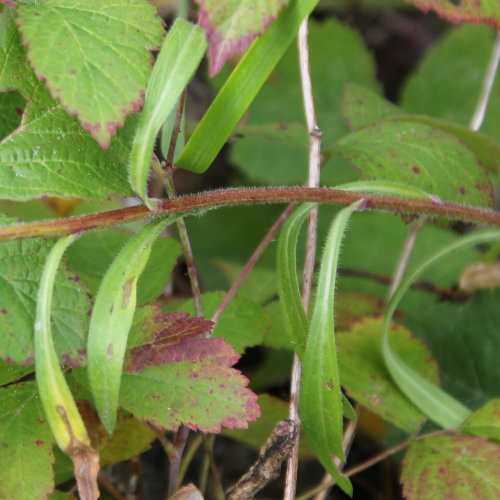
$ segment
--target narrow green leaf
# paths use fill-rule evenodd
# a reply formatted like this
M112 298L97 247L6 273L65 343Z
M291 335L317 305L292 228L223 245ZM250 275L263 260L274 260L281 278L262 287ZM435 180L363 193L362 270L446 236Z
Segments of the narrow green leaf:
M382 345L383 356L388 369L397 384L413 403L418 407L431 419L443 428L453 428L461 425L471 413L471 411L444 391L425 379L407 365L403 361L393 350L389 341L389 329L392 317L402 297L416 279L431 266L444 258L457 251L474 245L496 241L500 240L500 230L490 230L466 236L438 251L421 264L404 279L388 303L384 319Z
M282 11L278 18L261 37L254 42L230 76L194 132L187 144L176 165L182 168L199 173L204 172L209 167L240 120L246 110L296 35L301 22L309 15L319 0L291 0L290 5Z
M306 203L302 205L291 214L282 228L278 242L277 259L278 281L278 287L280 299L283 311L285 325L299 355L303 355L305 345L307 336L308 322L302 301L300 292L299 281L297 274L297 259L296 252L297 242L300 230L308 214L316 205L313 203Z
M301 415L307 438L321 463L346 493L352 495L352 486L349 480L338 471L333 462L333 454L345 461L342 443L343 413L343 403L337 359L337 354L334 329L334 300L336 276L339 259L341 243L350 217L355 210L362 204L362 200L340 211L331 225L322 257L315 302L310 323L306 347L303 358L303 373L301 387Z
M408 198L421 199L429 199L435 201L437 197L418 188L397 182L385 181L355 181L357 182L348 183L335 186L334 188L349 191L370 193Z
M56 442L62 450L68 452L73 445L75 439L80 443L89 446L90 441L84 424L59 364L52 337L51 326L51 308L53 291L56 273L63 254L67 247L76 239L75 234L58 239L47 258L40 283L34 329L36 378L41 400L50 426Z
M101 421L108 432L112 433L116 424L118 402L123 361L129 332L136 306L136 293L137 281L145 267L154 241L168 225L174 222L176 218L168 218L154 221L147 225L125 245L108 270L98 290L90 322L87 351L88 357L88 372L91 389Z
M178 102L180 95L197 68L206 50L206 43L204 34L202 29L182 19L177 19L167 36L160 52L149 83L145 99L144 108L140 115L139 122L132 148L129 170L129 181L135 192L145 201L149 208L154 209L154 204L147 198L147 180L150 167L155 139L161 127Z

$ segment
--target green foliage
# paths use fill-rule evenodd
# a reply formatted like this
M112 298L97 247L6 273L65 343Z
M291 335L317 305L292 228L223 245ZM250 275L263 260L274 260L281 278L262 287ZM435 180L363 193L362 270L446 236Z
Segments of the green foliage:
M378 60L383 56L366 27L362 34L338 19L356 20L368 8L402 5L399 0L367 0L353 5L343 0L197 0L198 25L180 19L166 27L149 0L0 0L0 209L0 239L16 239L0 243L0 406L0 498L71 499L62 486L75 476L81 499L95 500L98 468L133 458L148 449L161 430L175 433L162 440L171 458L181 451L185 429L226 435L257 451L266 442L276 423L290 415L287 387L293 358L301 360L300 415L303 423L299 459L316 458L345 492L352 494L352 484L336 465L347 455L343 434L357 428L375 434L352 409L362 407L408 436L400 448L409 446L402 464L403 494L410 500L450 497L496 499L499 495L499 452L498 289L464 293L456 287L466 266L498 258L498 230L477 231L475 226L444 225L442 215L453 213L456 220L498 225L494 196L500 180L500 82L494 81L481 132L471 125L495 39L493 28L463 24L448 31L424 55L417 69L406 76L399 103L385 101L375 75L388 84ZM309 21L309 65L321 142L321 184L337 188L315 192L350 206L341 210L311 202L292 208L277 237L279 207L254 205L256 201L317 201L306 188L244 189L247 183L293 185L306 182L311 143L319 133L306 127L296 37L300 24L316 9ZM500 23L500 10L495 1L408 0L449 20ZM312 303L304 308L301 295L305 234L300 230L313 206L319 209L317 273L312 276ZM167 155L183 92L192 77L173 161L176 167L201 173L214 164L206 178L178 171L172 178L180 192L202 192L174 200L160 199L172 171L158 168ZM198 70L208 46L208 72L215 75L234 54L245 53L211 81L216 93L205 114L192 105L205 73ZM185 239L165 227L178 217L186 217L194 262ZM390 298L388 291L404 247L408 270ZM194 266L199 273L201 305L188 296L187 270L192 277ZM274 232L256 267L254 250L272 225ZM188 442L181 469L185 473L200 437ZM236 185L242 190L203 193L205 186ZM180 1L172 17L187 19L188 2ZM226 304L228 286L243 278L234 298ZM373 207L391 209L396 215L372 211ZM66 236L56 242L43 238L49 235ZM495 286L493 273L483 287ZM128 221L126 229L109 226ZM142 206L128 197L136 193ZM410 250L409 235L417 239Z
M381 321L377 319L368 319L354 325L352 330L338 333L339 364L342 384L346 389L349 396L386 420L393 423L408 433L416 432L425 421L425 416L399 389L385 367L380 347L380 339ZM411 335L409 331L400 325L392 324L390 331L391 344L400 357L416 371L430 380L434 383L438 383L437 367L424 344Z
M436 436L413 442L405 458L402 476L404 496L410 500L424 497L433 500L442 498L443 491L458 498L479 498L492 499L499 496L500 490L500 446L484 439L458 434L459 435Z
M52 445L52 435L37 393L36 383L32 382L12 385L0 389L2 403L0 413L0 442L4 452L0 457L0 464L2 468L2 478L0 482L0 495L6 498L17 498L21 500L42 499L53 489L53 479L52 464L53 460Z
M17 22L27 47L29 60L39 78L46 80L48 89L54 99L59 99L70 113L76 113L84 128L90 132L103 148L108 147L112 136L130 112L137 110L141 102L141 93L145 87L151 71L151 56L148 50L161 45L162 25L152 6L145 0L118 0L110 4L96 0L31 0L23 3L17 10ZM50 55L55 52L59 55L56 59ZM122 85L123 79L127 79L127 86Z

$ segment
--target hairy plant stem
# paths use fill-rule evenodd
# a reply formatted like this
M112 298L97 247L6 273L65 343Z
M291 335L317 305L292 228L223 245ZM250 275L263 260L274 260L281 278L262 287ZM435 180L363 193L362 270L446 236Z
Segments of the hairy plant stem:
M104 227L174 214L199 215L209 210L231 206L273 203L312 202L340 205L349 205L361 199L365 200L364 209L371 209L395 212L408 215L423 214L465 222L495 226L500 226L500 213L492 210L434 200L408 199L351 192L328 188L288 187L260 187L258 188L234 188L209 191L178 197L174 199L161 201L159 210L152 212L144 205L137 206L92 214L61 219L16 224L0 227L0 241L9 241L40 237L45 237L76 233Z
M305 116L309 134L309 151L307 187L316 189L319 185L321 158L321 133L317 123L310 72L308 40L308 19L306 18L300 26L298 36L299 62L302 92ZM318 211L317 206L308 214L307 241L303 275L302 300L306 313L309 307L312 281L316 254ZM295 352L294 357L290 387L290 396L289 417L297 427L298 432L300 429L300 385L302 368L301 363ZM287 465L285 483L284 500L293 500L296 494L297 472L299 457L299 431L297 437L290 453Z

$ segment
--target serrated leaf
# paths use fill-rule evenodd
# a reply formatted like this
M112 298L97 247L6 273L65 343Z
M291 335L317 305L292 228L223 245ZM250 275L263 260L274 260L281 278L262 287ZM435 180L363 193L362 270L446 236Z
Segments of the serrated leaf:
M3 359L18 363L32 363L34 355L33 330L38 287L45 260L51 249L51 242L37 240L22 241L2 243L0 247L0 290L1 302L0 327L0 355ZM74 366L84 363L84 351L90 301L85 287L72 272L61 268L57 274L54 292L54 304L52 320L56 350L61 361Z
M423 114L439 118L465 126L468 126L475 109L481 90L487 67L495 41L495 32L489 26L479 26L465 23L460 26L450 30L441 41L428 51L417 69L409 78L402 95L401 106L405 112ZM484 123L481 127L482 131L497 140L500 135L500 79L496 78L487 107Z
M255 420L260 414L255 395L247 388L248 380L231 367L240 357L229 344L222 339L200 337L199 334L207 330L207 322L197 318L187 319L185 315L175 313L176 317L170 317L172 330L163 330L165 323L161 316L156 319L158 323L154 339L151 338L151 325L146 329L147 333L143 343L131 349L122 379L122 387L120 395L120 404L137 418L148 421L170 430L176 430L181 424L205 432L220 432L222 426L233 428L246 428L249 421Z
M17 89L29 104L24 112L20 126L0 142L0 199L26 200L48 196L75 197L90 199L105 199L113 192L125 195L131 194L126 175L126 169L131 143L131 127L127 126L120 134L120 141L114 141L108 151L103 151L81 127L76 118L72 117L50 97L42 82L38 81L26 62L25 55L13 18L12 9L5 9L0 15L0 91Z
M231 302L220 318L215 327L212 336L226 339L238 352L242 353L246 348L259 344L264 336L271 327L273 323L272 318L268 315L263 307L243 298L235 298ZM204 313L208 319L213 315L225 296L224 292L209 292L202 294L201 299ZM195 314L195 310L194 301L191 299L180 304L176 304L175 310L187 312L191 314Z
M412 443L404 459L402 472L403 494L409 500L443 500L443 493L450 498L492 500L497 499L500 495L500 446L484 439L463 435L447 435L430 437Z
M290 0L261 0L256 2L252 0L233 0L222 2L215 0L196 0L200 4L199 17L199 25L205 29L209 47L210 73L212 77L220 71L227 59L245 50L258 35L262 34L267 27L276 17L282 8L288 4Z
M476 156L455 137L436 127L418 123L410 123L395 117L371 124L346 136L337 142L332 151L347 159L369 179L389 180L408 184L440 197L445 200L459 203L490 207L492 202L492 187L481 164L477 160Z
M87 347L89 381L98 412L104 426L110 434L115 427L123 362L129 333L136 307L137 293L137 282L144 269L149 257L152 245L156 239L167 226L175 221L176 217L169 217L149 223L126 243L104 276L96 296L89 327Z
M434 356L439 362L444 387L457 397L474 408L484 404L489 398L500 397L500 373L498 369L498 358L497 354L500 350L500 338L498 334L498 326L500 322L500 312L497 306L500 296L500 291L484 291L475 294L463 303L439 302L425 306L425 315L422 309L411 312L405 317L405 322L412 331L426 342Z
M466 420L462 429L466 433L485 438L497 441L500 441L500 399L497 398L489 401L482 407L475 412Z
M341 94L346 81L376 89L374 60L357 32L334 18L318 22L311 18L309 22L309 44L311 75L314 91L315 105L323 144L329 146L349 131L341 116ZM233 142L230 152L231 159L252 182L282 185L295 185L305 182L307 175L307 147L307 132L301 133L297 126L293 137L287 143L277 144L274 136L268 136L267 140L250 135ZM293 43L273 71L272 77L267 80L249 109L247 127L264 127L271 122L291 124L304 122L304 114L299 74L297 47ZM331 185L356 179L356 175L340 157L331 157L321 172L322 184ZM302 143L297 142L302 137Z
M351 331L338 333L339 366L342 384L352 398L373 412L409 433L417 431L426 419L425 415L403 394L391 377L385 366L380 347L381 333L381 319L367 319L354 325ZM411 367L434 383L438 383L438 372L436 363L432 359L428 350L422 342L413 337L409 331L400 325L393 325L390 332L391 342L397 352Z
M341 474L333 462L333 454L345 461L342 440L343 418L343 407L338 366L334 324L334 303L335 285L341 244L350 216L360 206L360 202L356 202L338 213L331 225L326 241L322 256L315 301L310 320L303 362L300 402L301 417L307 438L320 462L345 492L352 495L352 486L348 478Z
M145 0L117 0L111 3L98 0L31 0L19 6L17 21L28 49L28 55L38 77L45 80L53 98L60 99L68 112L77 114L81 123L104 148L108 147L112 136L130 112L138 110L151 69L151 55L148 51L160 45L163 31L160 17L156 17L154 7Z
M114 229L104 229L102 230L89 232L81 236L67 251L67 257L71 267L88 287L92 294L96 294L101 280L114 258L131 235L127 232ZM137 303L141 305L157 298L169 281L172 270L180 254L180 247L177 241L168 237L160 237L153 244L150 257L142 274L137 283Z
M472 0L406 0L425 12L432 10L442 17L454 23L464 22L483 23L487 23L494 26L500 30L500 9L497 0L482 0L480 1Z
M39 400L35 382L25 382L0 389L0 399L2 403L0 409L0 446L3 450L0 456L0 465L2 473L0 477L0 497L19 500L42 500L53 490L54 482L52 467L53 458L52 447L52 435Z

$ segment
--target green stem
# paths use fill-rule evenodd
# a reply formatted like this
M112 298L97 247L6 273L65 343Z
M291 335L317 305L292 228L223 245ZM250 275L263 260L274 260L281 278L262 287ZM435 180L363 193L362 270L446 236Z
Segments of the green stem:
M372 195L345 191L329 188L288 187L263 187L261 188L236 188L203 192L170 200L160 200L158 211L152 212L144 205L76 217L4 226L0 228L0 241L7 241L77 233L97 228L135 221L152 217L179 214L187 215L200 213L217 208L231 206L270 203L312 202L341 205L349 205L361 199L365 200L364 208L397 212L403 214L425 214L460 221L500 227L500 213L487 209L431 200L413 199L403 199L396 197Z

